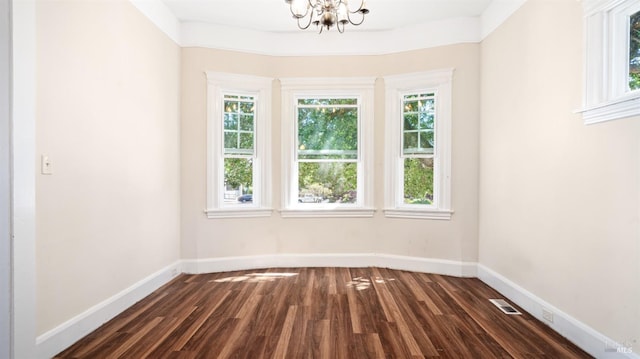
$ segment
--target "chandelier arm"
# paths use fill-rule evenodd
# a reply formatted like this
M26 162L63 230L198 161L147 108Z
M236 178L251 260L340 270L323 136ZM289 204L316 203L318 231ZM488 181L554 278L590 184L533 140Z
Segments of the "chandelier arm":
M346 3L348 12L354 14L359 12L363 9L366 4L365 0L361 0L361 3L357 10L351 11L348 5L348 3ZM340 0L340 3L344 3L344 1L342 0Z
M350 23L355 26L361 25L364 21L365 17L365 14L362 14L362 18L361 18L360 22L357 23L352 20L350 14L353 14L358 12L360 11L355 11L357 12L347 12L347 18Z
M309 12L309 9L312 8L310 0L308 0L308 5L305 11L305 14L303 15L296 14L293 10L293 2L290 3L290 11L293 17L297 19L301 18L306 17Z
M342 27L340 26L341 24L339 21L336 25L337 30L338 28L339 33L343 33L345 28L345 24L343 23L342 22Z
M304 26L301 26L300 21L301 18L299 16L297 19L297 24L299 28L299 29L304 30L308 29L310 26L312 22L314 15L312 11L310 15L309 13L309 19L308 23ZM306 13L305 16L306 18Z

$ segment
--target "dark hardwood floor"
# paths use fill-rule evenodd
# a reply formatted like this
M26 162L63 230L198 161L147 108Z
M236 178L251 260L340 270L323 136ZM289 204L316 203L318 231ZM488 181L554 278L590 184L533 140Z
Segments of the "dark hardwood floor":
M527 313L518 316L502 314L488 299L504 297L477 279L460 278L377 268L288 268L192 275L181 275L61 353L55 358L332 358L544 358L591 358L586 354Z

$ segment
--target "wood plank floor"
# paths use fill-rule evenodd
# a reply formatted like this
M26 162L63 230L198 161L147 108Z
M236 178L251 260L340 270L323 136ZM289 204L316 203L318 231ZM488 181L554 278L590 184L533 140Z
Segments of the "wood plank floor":
M55 358L375 358L591 358L527 313L518 316L502 314L488 299L503 297L477 279L461 278L376 268L288 268L191 275L181 275L61 353Z

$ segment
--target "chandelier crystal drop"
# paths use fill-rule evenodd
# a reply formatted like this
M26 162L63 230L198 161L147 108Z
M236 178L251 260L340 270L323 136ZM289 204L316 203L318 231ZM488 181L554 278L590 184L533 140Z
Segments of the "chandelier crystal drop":
M360 5L357 9L352 11L349 6L348 0L285 0L285 3L289 4L291 13L296 20L298 27L302 30L306 30L312 23L320 28L319 33L322 33L323 29L329 30L335 25L340 33L343 33L346 24L351 24L355 26L362 24L364 21L365 15L369 13L369 9L366 6L366 0L360 0Z

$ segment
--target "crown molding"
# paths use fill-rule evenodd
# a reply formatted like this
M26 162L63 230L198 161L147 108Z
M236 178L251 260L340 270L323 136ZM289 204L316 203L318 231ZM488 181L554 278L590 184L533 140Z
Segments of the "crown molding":
M276 56L359 55L380 55L460 43L476 43L480 41L479 35L480 23L479 18L456 18L386 31L347 31L341 34L335 31L324 33L321 36L314 32L306 31L284 32L263 32L211 24L187 22L182 24L182 47L204 47Z
M524 4L528 0L494 0L481 16L440 20L406 27L383 31L360 31L356 29L340 34L336 31L324 33L320 36L312 31L266 32L199 22L180 22L161 0L129 0L137 9L181 47L200 47L276 56L362 55L381 55L462 43L479 43Z
M181 44L180 34L181 32L181 23L162 0L129 0L136 8L172 40L179 45Z
M481 31L481 37L483 40L488 36L510 17L513 13L521 7L527 0L494 0L484 12L481 16L481 22L482 26Z

